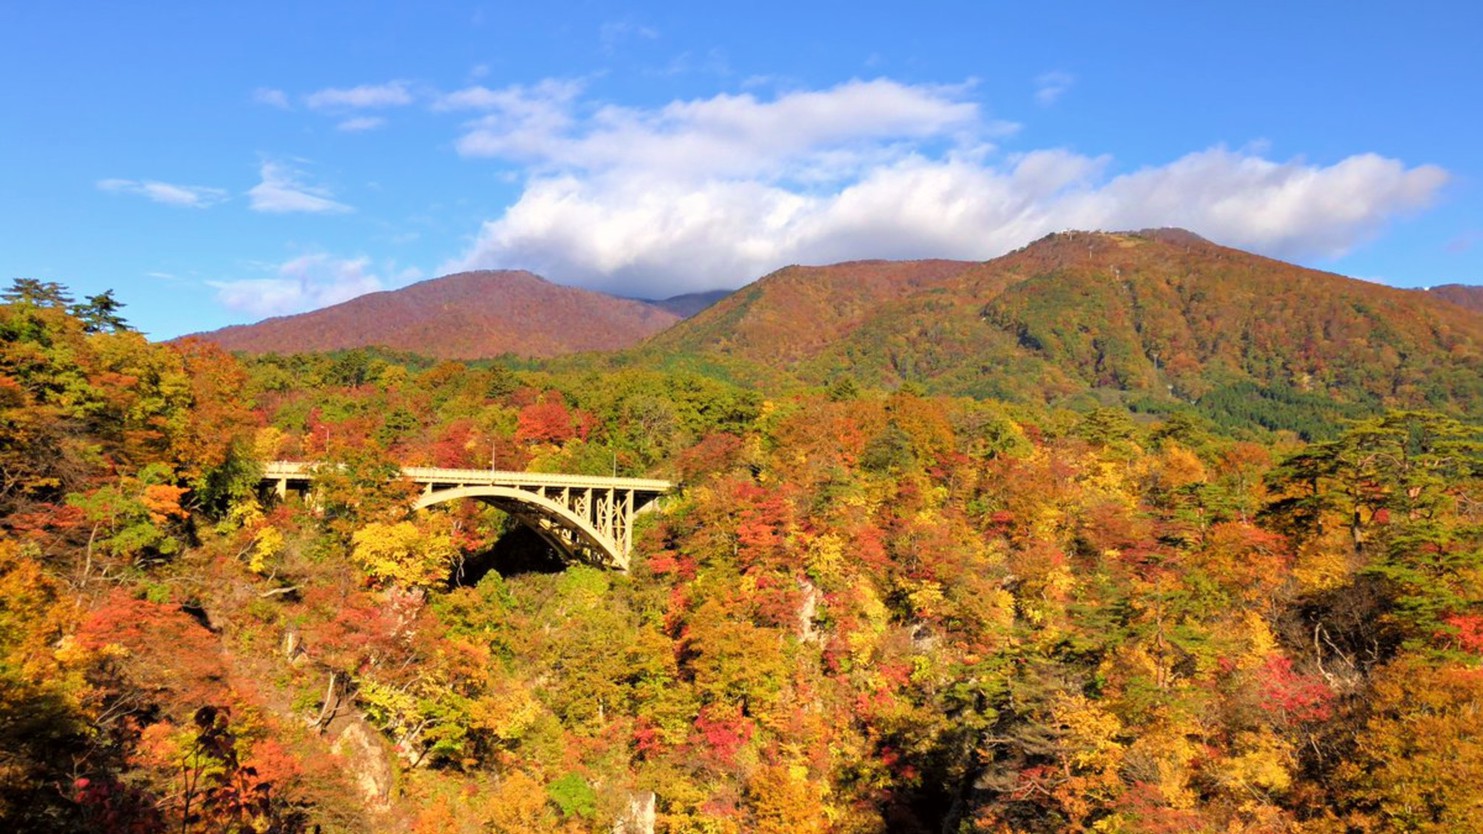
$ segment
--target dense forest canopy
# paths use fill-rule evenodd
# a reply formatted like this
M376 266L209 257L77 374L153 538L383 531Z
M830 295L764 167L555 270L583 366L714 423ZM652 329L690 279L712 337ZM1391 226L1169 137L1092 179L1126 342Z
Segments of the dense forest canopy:
M815 832L1483 832L1483 432L1446 401L1435 410L1303 409L1328 420L1314 442L1232 418L1243 397L1214 410L971 399L834 371L819 384L754 389L691 369L423 361L371 351L240 359L198 341L156 345L130 329L109 292L78 305L56 284L17 282L0 303L0 819L14 831ZM664 476L683 487L640 527L629 573L553 563L515 520L474 502L414 513L401 465ZM277 500L258 486L262 463L276 458L330 463L309 500ZM997 308L1030 321L1038 307Z

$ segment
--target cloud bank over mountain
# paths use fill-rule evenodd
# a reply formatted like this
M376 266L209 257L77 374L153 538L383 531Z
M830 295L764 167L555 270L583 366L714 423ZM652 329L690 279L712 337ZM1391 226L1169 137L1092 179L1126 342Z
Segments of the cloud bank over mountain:
M1430 206L1450 177L1444 169L1359 153L1330 164L1266 158L1259 150L1210 147L1140 170L1117 172L1114 159L1055 148L1007 153L998 144L1019 126L994 119L971 97L972 85L915 85L881 78L774 95L728 94L643 108L588 102L577 82L555 81L496 89L473 87L441 95L432 104L439 111L475 112L456 142L458 152L472 159L493 158L524 167L521 195L499 216L485 221L467 251L444 268L518 267L601 290L632 295L661 295L740 283L786 263L820 263L856 258L991 258L1051 231L1180 225L1223 243L1286 258L1338 256L1377 232L1390 218Z

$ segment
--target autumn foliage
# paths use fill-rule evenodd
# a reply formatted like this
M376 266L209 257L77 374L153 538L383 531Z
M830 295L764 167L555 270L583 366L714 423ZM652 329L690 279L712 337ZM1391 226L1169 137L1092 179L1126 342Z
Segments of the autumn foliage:
M849 380L763 392L683 369L477 366L368 353L235 358L202 344L156 345L122 329L97 331L45 294L0 305L0 817L13 831L830 832L1462 832L1482 830L1478 786L1483 772L1483 433L1446 412L1392 410L1328 427L1313 440L1215 423L1188 409L1155 413L1084 401L1075 408L929 395L924 388ZM639 521L629 573L562 561L520 518L471 501L418 512L399 465L490 466L542 471L671 478L680 488ZM1029 335L1094 378L1147 374L1136 357L1083 355L1088 346L1040 319L1029 287L988 312L1033 324ZM260 462L281 456L318 462L316 488L280 498L257 483ZM865 266L881 301L906 295L879 267ZM863 312L843 310L828 325L840 333L870 326ZM909 281L940 284L952 266L938 262Z

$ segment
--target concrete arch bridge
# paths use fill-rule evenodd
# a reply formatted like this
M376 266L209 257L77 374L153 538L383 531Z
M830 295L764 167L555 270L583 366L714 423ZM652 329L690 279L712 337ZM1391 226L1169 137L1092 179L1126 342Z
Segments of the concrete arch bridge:
M403 467L401 476L422 486L422 493L415 505L417 510L460 499L478 500L501 509L536 532L565 559L623 570L628 569L634 519L640 513L656 506L659 498L674 488L669 481L593 476L417 467ZM309 493L319 464L276 460L265 465L262 482L282 498L290 492Z

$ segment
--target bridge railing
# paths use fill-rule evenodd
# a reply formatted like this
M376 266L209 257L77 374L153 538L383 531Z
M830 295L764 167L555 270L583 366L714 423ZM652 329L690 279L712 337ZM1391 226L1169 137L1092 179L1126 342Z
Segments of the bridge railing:
M665 492L673 488L673 483L663 480L599 476L517 472L493 470L475 470L415 467L405 467L402 471L405 476L420 483L483 483L487 482L528 485L563 486L609 489L630 489Z
M673 484L667 480L545 473L537 473L476 469L461 469L430 467L403 467L401 471L404 477L421 484L498 484L534 487L560 487L633 490L645 492L667 492L673 489ZM307 479L312 477L314 468L320 464L295 461L271 461L264 465L264 480Z

